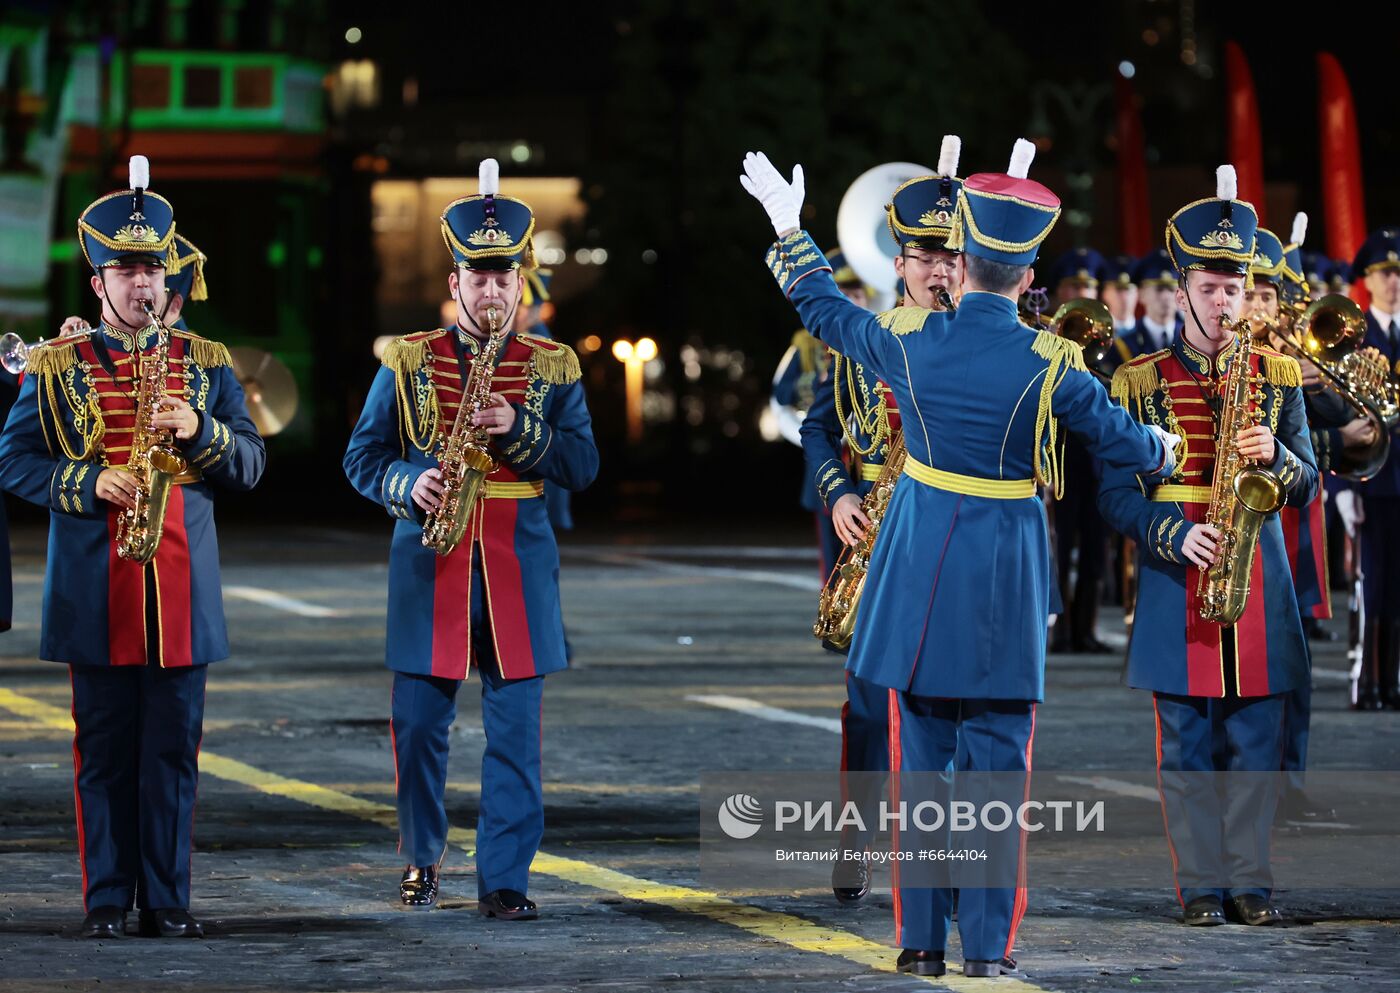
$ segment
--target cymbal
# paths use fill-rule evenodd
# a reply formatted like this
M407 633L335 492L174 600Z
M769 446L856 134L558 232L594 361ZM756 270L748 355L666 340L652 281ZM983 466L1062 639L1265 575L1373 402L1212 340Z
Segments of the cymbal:
M230 348L234 371L245 392L247 410L262 437L270 437L282 431L295 415L298 403L298 393L295 380L288 367L271 353L254 347L241 346Z

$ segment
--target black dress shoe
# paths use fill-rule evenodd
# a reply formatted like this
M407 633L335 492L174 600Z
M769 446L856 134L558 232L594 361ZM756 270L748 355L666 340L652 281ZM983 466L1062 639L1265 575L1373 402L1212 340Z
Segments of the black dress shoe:
M203 927L186 909L180 908L141 910L139 920L139 932L142 937L197 938L205 937Z
M86 914L81 931L82 937L99 939L123 937L126 913L124 908L113 906L96 907Z
M964 976L978 978L992 978L1014 974L1016 970L1016 963L1014 959L1007 957L1000 960L964 960Z
M898 972L922 976L941 976L947 973L943 950L931 951L903 949L896 963Z
M400 883L400 901L406 907L412 909L431 909L438 899L438 875L436 866L419 867L407 866Z
M1282 922L1282 915L1269 899L1255 894L1243 894L1231 898L1228 904L1228 919L1234 922L1252 926L1268 926Z
M832 878L833 893L840 904L856 904L869 893L871 884L871 875L868 863L863 859L839 862L833 867Z
M1221 900L1215 896L1203 896L1192 900L1185 906L1183 922L1191 926L1216 926L1226 924L1226 919Z
M1331 821L1336 818L1335 808L1324 807L1314 802L1304 792L1298 791L1289 794L1279 805L1276 821L1294 824L1307 824Z
M488 894L479 900L478 909L481 914L506 920L532 920L538 918L537 905L520 892L508 889L499 889Z

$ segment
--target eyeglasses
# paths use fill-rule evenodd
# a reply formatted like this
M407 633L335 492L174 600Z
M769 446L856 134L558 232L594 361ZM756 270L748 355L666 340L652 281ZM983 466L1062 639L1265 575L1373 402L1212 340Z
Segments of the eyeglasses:
M929 268L935 272L943 271L950 274L955 271L958 259L939 256L906 255L906 260Z

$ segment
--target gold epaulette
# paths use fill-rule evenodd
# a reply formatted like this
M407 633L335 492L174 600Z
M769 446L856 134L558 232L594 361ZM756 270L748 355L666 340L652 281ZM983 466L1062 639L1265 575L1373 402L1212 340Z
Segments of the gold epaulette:
M1276 386L1287 387L1302 387L1302 374L1299 362L1294 358L1267 346L1255 344L1254 348L1260 354L1260 368L1266 381Z
M382 365L399 374L406 374L415 372L423 366L428 350L427 343L447 333L443 328L430 331L413 333L395 338L386 345L381 359Z
M89 339L93 333L90 328L85 330L71 333L43 343L37 344L29 350L25 370L26 374L37 375L53 374L61 375L77 363L76 345Z
M534 368L542 380L553 385L567 385L578 381L581 377L581 369L578 357L571 347L559 341L526 334L516 334L517 340L531 348L534 354L533 359Z
M928 308L901 306L878 314L876 320L881 326L895 335L901 336L922 330L929 316L936 312Z
M187 354L197 364L206 369L222 366L232 366L231 356L227 347L222 343L205 338L191 331L172 329L172 334L187 341Z
M1114 373L1110 387L1110 396L1125 404L1130 400L1139 400L1157 391L1161 385L1161 376L1155 367L1157 362L1171 354L1170 348L1139 356L1120 366Z
M1080 344L1047 331L1036 331L1032 349L1034 353L1042 358L1065 365L1079 371L1087 371L1083 355L1083 350Z

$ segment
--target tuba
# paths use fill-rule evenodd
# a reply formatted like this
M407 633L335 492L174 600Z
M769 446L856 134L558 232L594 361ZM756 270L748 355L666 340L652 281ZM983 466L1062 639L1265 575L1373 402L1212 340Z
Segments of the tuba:
M500 311L491 305L487 310L488 337L474 361L466 381L451 431L441 437L437 454L443 485L443 493L437 508L428 514L423 530L422 544L443 556L449 555L462 541L473 510L480 496L486 476L496 468L496 462L487 449L489 437L485 429L470 425L471 416L489 406L497 355L506 336L500 329Z
M896 190L905 182L932 173L929 168L912 162L891 162L873 167L860 175L844 193L838 207L836 222L837 241L851 268L864 283L876 290L882 300L888 300L887 294L895 279L893 261L899 254L899 246L888 229L885 210Z
M137 385L137 404L131 453L126 469L136 477L137 489L133 507L125 509L118 517L116 542L119 558L145 565L155 558L162 535L170 492L176 478L188 469L187 459L173 446L172 432L154 428L152 422L166 394L169 375L170 331L156 314L150 302L144 302L143 307L158 336L154 355L141 355L138 348L135 359L138 364Z
M1228 626L1237 622L1244 613L1250 589L1250 580L1260 532L1266 517L1282 508L1287 493L1279 477L1261 466L1246 463L1239 451L1237 433L1258 423L1262 414L1254 407L1264 398L1251 367L1255 343L1247 318L1234 325L1237 345L1224 386L1224 403L1220 418L1210 502L1204 523L1217 529L1222 534L1215 563L1198 574L1197 589L1201 618ZM1222 315L1221 324L1229 324L1228 318Z
M1334 457L1332 470L1337 476L1361 482L1373 477L1385 463L1390 453L1390 433L1400 422L1400 400L1386 362L1376 350L1358 347L1365 334L1365 317L1356 302L1341 294L1329 294L1306 306L1289 306L1276 322L1257 317L1253 320L1276 334L1288 351L1313 363L1320 375L1357 415L1371 422L1376 437L1363 449L1343 450Z

